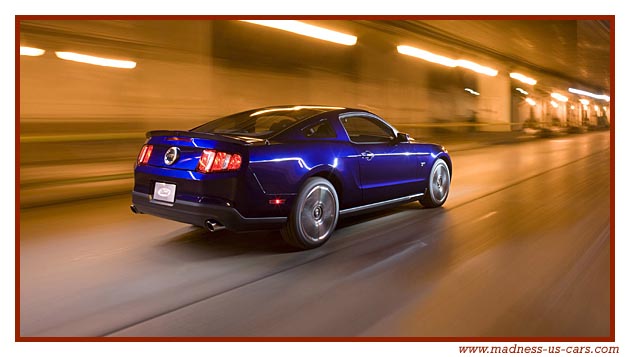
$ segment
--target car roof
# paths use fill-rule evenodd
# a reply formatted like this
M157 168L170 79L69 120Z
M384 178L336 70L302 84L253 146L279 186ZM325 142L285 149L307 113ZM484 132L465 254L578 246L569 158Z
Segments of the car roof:
M310 109L321 110L320 112L296 122L277 133L273 134L270 138L280 137L284 134L294 129L300 125L306 122L316 121L328 114L335 114L340 115L344 113L367 113L371 115L378 116L365 109L343 107L320 105L297 105L293 104L289 105L271 106L250 110L255 112L262 111L279 109L280 108Z
M334 111L355 112L353 111L362 112L366 112L370 113L370 111L365 109L336 106L326 105L302 104L289 104L285 105L278 105L255 108L246 111L259 111L275 109L318 109L322 111L322 113Z
M322 112L322 113L331 111L347 109L348 108L336 106L322 105L292 104L287 105L279 105L271 106L256 108L248 110L248 111L256 112L260 111L285 109L288 110L309 109L318 110Z
M281 109L312 109L322 111L319 113L315 114L309 118L304 118L307 119L313 118L324 114L334 112L344 113L345 112L364 112L376 115L368 110L364 109L338 106L324 105L310 104L289 104L285 105L277 105L255 108L250 109L245 112L261 112L269 110L269 111Z

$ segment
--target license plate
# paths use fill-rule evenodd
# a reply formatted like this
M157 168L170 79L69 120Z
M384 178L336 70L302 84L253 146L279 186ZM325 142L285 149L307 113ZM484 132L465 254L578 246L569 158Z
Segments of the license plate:
M172 184L157 182L155 184L153 198L155 200L173 203L175 199L176 185Z

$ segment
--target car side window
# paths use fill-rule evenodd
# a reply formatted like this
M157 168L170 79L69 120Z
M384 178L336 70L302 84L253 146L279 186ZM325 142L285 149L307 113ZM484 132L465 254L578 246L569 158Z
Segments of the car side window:
M334 130L330 124L327 120L323 120L315 124L309 126L303 129L302 132L307 138L336 138L336 134Z
M341 121L349 136L351 141L358 143L389 142L395 137L392 129L380 121L374 118L363 116L351 116L347 117L343 117Z

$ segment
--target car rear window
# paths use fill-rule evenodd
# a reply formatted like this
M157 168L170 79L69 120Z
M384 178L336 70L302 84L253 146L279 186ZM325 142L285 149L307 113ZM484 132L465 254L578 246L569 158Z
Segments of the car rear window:
M293 106L291 107L275 107L252 110L231 115L214 120L190 130L198 132L259 137L269 137L294 124L303 120L333 109L338 109L334 107L306 106Z

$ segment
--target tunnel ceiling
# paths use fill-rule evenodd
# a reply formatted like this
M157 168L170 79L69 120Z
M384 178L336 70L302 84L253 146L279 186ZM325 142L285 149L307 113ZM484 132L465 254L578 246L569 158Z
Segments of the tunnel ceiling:
M415 20L413 21L374 21L372 25L399 29L439 40L455 46L483 52L491 56L537 71L565 79L576 85L587 86L593 90L610 91L610 21L577 20Z
M608 21L596 20L476 20L455 19L457 20L355 20L350 22L405 38L420 37L454 48L458 48L471 53L477 53L496 58L503 63L545 74L565 80L571 84L589 90L610 93L610 25ZM102 38L124 40L134 45L145 42L150 34L159 33L160 37L151 37L149 42L160 41L165 34L162 30L155 32L153 21L69 21L22 21L21 26L24 32L40 32L45 29L65 32L79 29L86 34ZM191 46L190 41L183 39L175 42ZM139 43L136 37L140 28L143 32ZM192 45L200 45L193 41Z

